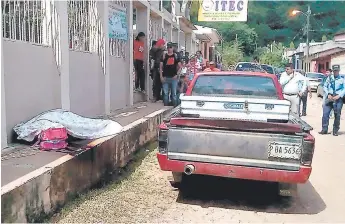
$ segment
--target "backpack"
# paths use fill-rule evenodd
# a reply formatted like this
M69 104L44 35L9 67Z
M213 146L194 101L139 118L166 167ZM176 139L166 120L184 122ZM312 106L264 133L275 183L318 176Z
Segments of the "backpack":
M38 145L40 149L45 151L48 150L52 150L63 149L67 147L67 141L66 141L68 137L66 128L49 128L49 129L41 131L41 132L38 136L38 140L35 144L35 146Z

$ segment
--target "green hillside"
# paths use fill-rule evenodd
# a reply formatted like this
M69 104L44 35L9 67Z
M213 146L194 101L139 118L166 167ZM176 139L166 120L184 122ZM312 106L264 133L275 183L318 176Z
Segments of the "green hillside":
M246 54L252 54L257 46L266 46L274 41L283 43L287 47L293 41L296 47L300 42L305 42L305 31L306 17L303 15L298 15L294 17L289 16L289 12L296 9L306 12L308 3L311 7L312 15L310 20L311 24L310 40L320 41L325 34L329 40L334 34L340 30L345 29L345 1L250 1L248 8L248 19L247 23L235 22L211 22L207 23L197 22L197 16L198 2L194 1L192 5L191 15L193 23L217 28L223 36L226 41L233 41L237 33L238 40L242 42Z

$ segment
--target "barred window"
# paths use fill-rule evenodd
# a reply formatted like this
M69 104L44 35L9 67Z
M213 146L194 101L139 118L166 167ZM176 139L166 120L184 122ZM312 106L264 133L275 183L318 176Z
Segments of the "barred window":
M69 44L69 48L75 50L96 53L99 55L103 70L103 72L105 68L104 33L102 25L102 21L99 14L97 10L97 4L96 0L70 0L67 2L68 6L68 26Z
M74 0L69 0L68 3L68 15L69 47L70 49L90 52L99 53L103 50L103 46L104 38L101 20L97 11L96 1L94 0L88 1L84 0L80 1Z
M159 40L157 39L161 38L160 33L161 29L161 25L156 21L152 21L150 18L149 23L149 34L150 42L151 44L153 40Z
M3 22L2 26L3 32L3 37L8 38L14 40L19 40L39 44L43 44L46 40L49 35L48 30L48 26L47 21L43 21L48 18L46 18L46 4L50 3L47 1L20 1L13 0L9 1L1 1L2 9L2 16Z

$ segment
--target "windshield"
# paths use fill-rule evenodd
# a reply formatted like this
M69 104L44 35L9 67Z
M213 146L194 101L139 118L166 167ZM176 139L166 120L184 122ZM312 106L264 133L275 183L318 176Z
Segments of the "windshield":
M308 73L305 75L309 78L316 79L323 79L325 76L321 73Z
M272 66L265 65L261 65L261 69L262 67L266 72L270 74L274 74L274 71Z
M286 70L283 68L277 68L277 71L280 73L282 73Z
M254 76L232 75L204 75L199 77L198 77L192 91L192 95L198 95L221 96L244 97L252 98L250 97L261 98L269 98L276 99L278 98L276 88L274 84L272 79L267 77Z
M264 71L260 66L260 65L252 63L246 62L244 63L239 63L236 67L236 71L247 71L260 72L264 72Z

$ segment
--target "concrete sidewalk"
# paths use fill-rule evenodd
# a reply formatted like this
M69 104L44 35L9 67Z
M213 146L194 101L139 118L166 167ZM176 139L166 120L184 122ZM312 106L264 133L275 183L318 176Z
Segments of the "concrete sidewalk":
M157 135L157 126L161 121L164 115L170 112L172 108L163 106L159 103L139 103L130 108L116 111L109 116L102 116L102 118L110 119L118 122L124 126L124 130L115 137L108 137L85 143L91 147L91 149L83 152L77 156L59 152L46 152L27 146L17 145L2 152L2 173L1 177L2 183L2 222L28 222L41 221L42 217L53 212L67 202L71 196L86 190L99 182L104 176L120 167L125 166L130 158L132 153L141 146L154 139Z

